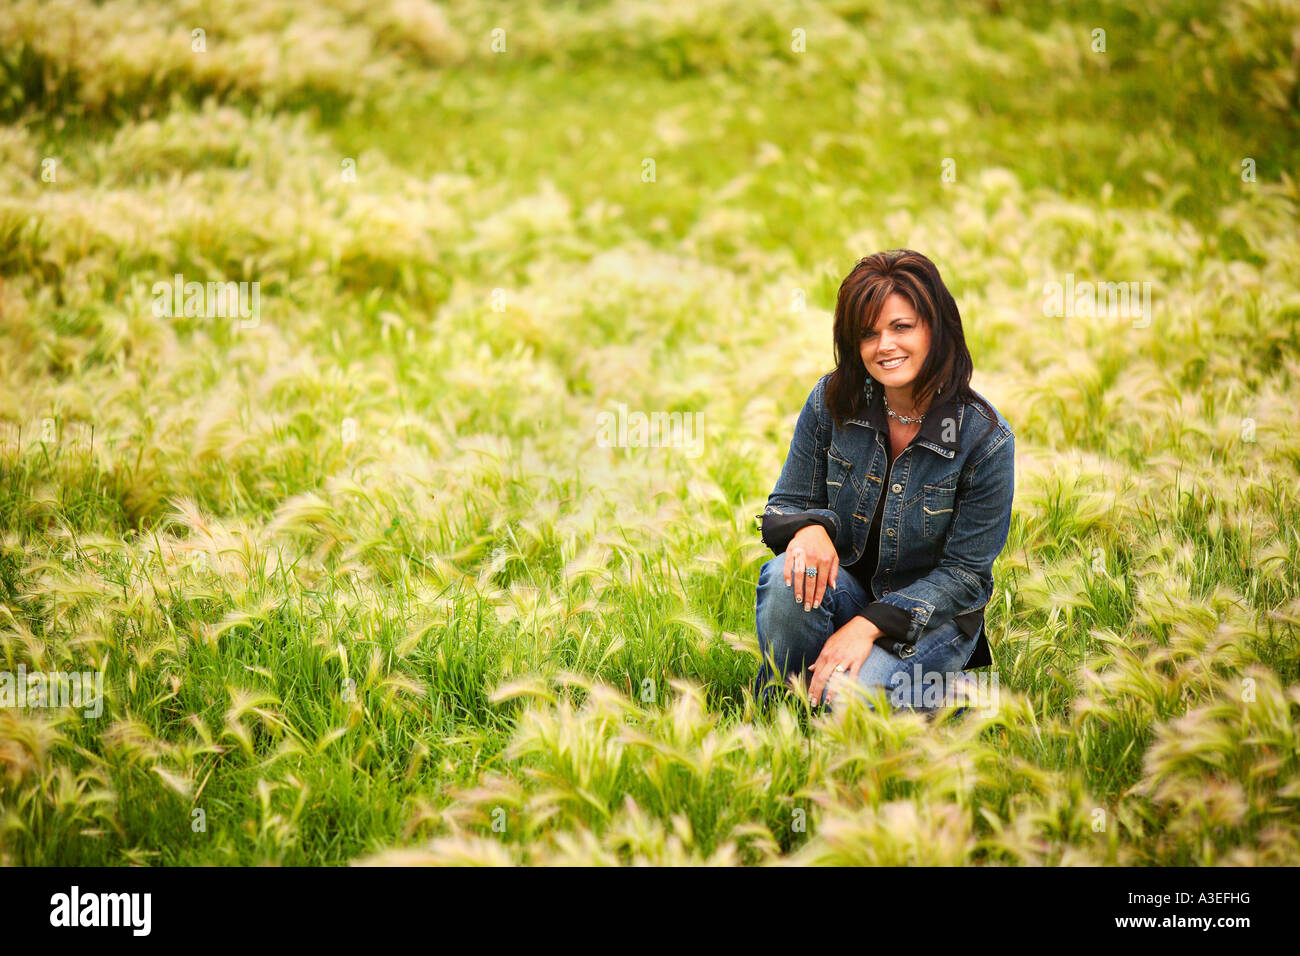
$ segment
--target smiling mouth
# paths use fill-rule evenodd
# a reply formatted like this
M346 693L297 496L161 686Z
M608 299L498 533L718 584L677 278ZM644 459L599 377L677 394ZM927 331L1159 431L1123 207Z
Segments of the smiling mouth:
M886 369L892 369L896 368L906 360L906 357L899 357L899 358L888 360L890 361L878 362L879 366Z

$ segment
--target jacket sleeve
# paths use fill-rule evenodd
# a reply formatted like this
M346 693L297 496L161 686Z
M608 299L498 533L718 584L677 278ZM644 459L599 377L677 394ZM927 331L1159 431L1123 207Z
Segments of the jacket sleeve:
M819 514L804 512L788 515L769 512L757 517L761 519L761 536L764 543L777 555L782 554L787 548L794 535L803 528L812 524L820 524L833 540L835 533L835 527L830 519Z
M790 539L799 528L814 521L825 526L834 542L839 536L839 519L835 512L827 507L827 453L830 441L831 423L824 399L824 385L827 376L823 376L815 385L798 417L785 462L774 489L770 495L762 519L763 541L778 555L783 552Z
M873 623L882 631L884 638L879 640L891 653L895 646L905 642L910 629L911 618L908 613L895 605L880 601L876 601L864 608L858 615Z
M913 645L924 629L939 626L958 616L983 608L992 596L993 584L992 565L1005 545L1009 532L1014 486L1014 436L1010 432L990 439L991 445L962 475L954 503L954 511L939 562L932 571L905 587L882 596L880 603L897 607L910 615L910 625L901 642Z

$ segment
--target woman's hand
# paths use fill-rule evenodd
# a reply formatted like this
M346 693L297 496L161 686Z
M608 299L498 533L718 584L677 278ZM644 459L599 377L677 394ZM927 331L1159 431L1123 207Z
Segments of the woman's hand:
M834 695L826 689L830 678L837 673L843 673L851 681L856 681L859 670L870 654L876 638L883 633L876 625L859 615L853 618L828 638L818 658L810 667L813 677L809 686L810 706L816 706L825 690L825 702L829 703Z
M839 565L838 554L824 527L819 524L811 524L799 530L791 540L785 551L784 578L787 588L793 585L795 602L803 603L805 611L819 607L828 584L832 589L837 584ZM817 574L815 578L805 574L807 568L816 568Z

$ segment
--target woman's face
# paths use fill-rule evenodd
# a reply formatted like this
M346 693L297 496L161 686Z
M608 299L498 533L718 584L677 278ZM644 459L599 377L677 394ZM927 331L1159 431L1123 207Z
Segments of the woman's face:
M889 388L907 388L917 376L927 356L930 345L930 331L905 297L894 293L886 299L874 327L862 337L860 345L861 357L869 375Z

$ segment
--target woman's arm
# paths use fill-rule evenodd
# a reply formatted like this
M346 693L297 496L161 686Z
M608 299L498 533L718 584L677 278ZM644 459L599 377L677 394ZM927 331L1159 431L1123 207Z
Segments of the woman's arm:
M939 563L934 569L908 586L882 596L880 603L891 605L908 613L912 619L903 643L914 644L923 629L941 625L960 614L977 610L985 606L992 595L993 584L992 565L1005 545L1009 532L1014 486L1014 436L1009 431L989 439L990 444L964 472L959 484L952 517Z
M763 541L777 554L782 553L795 533L808 524L815 522L826 528L833 542L839 537L839 519L835 512L827 507L826 470L831 424L822 394L826 376L822 376L810 393L798 418L785 462L774 489L769 497L762 520Z

